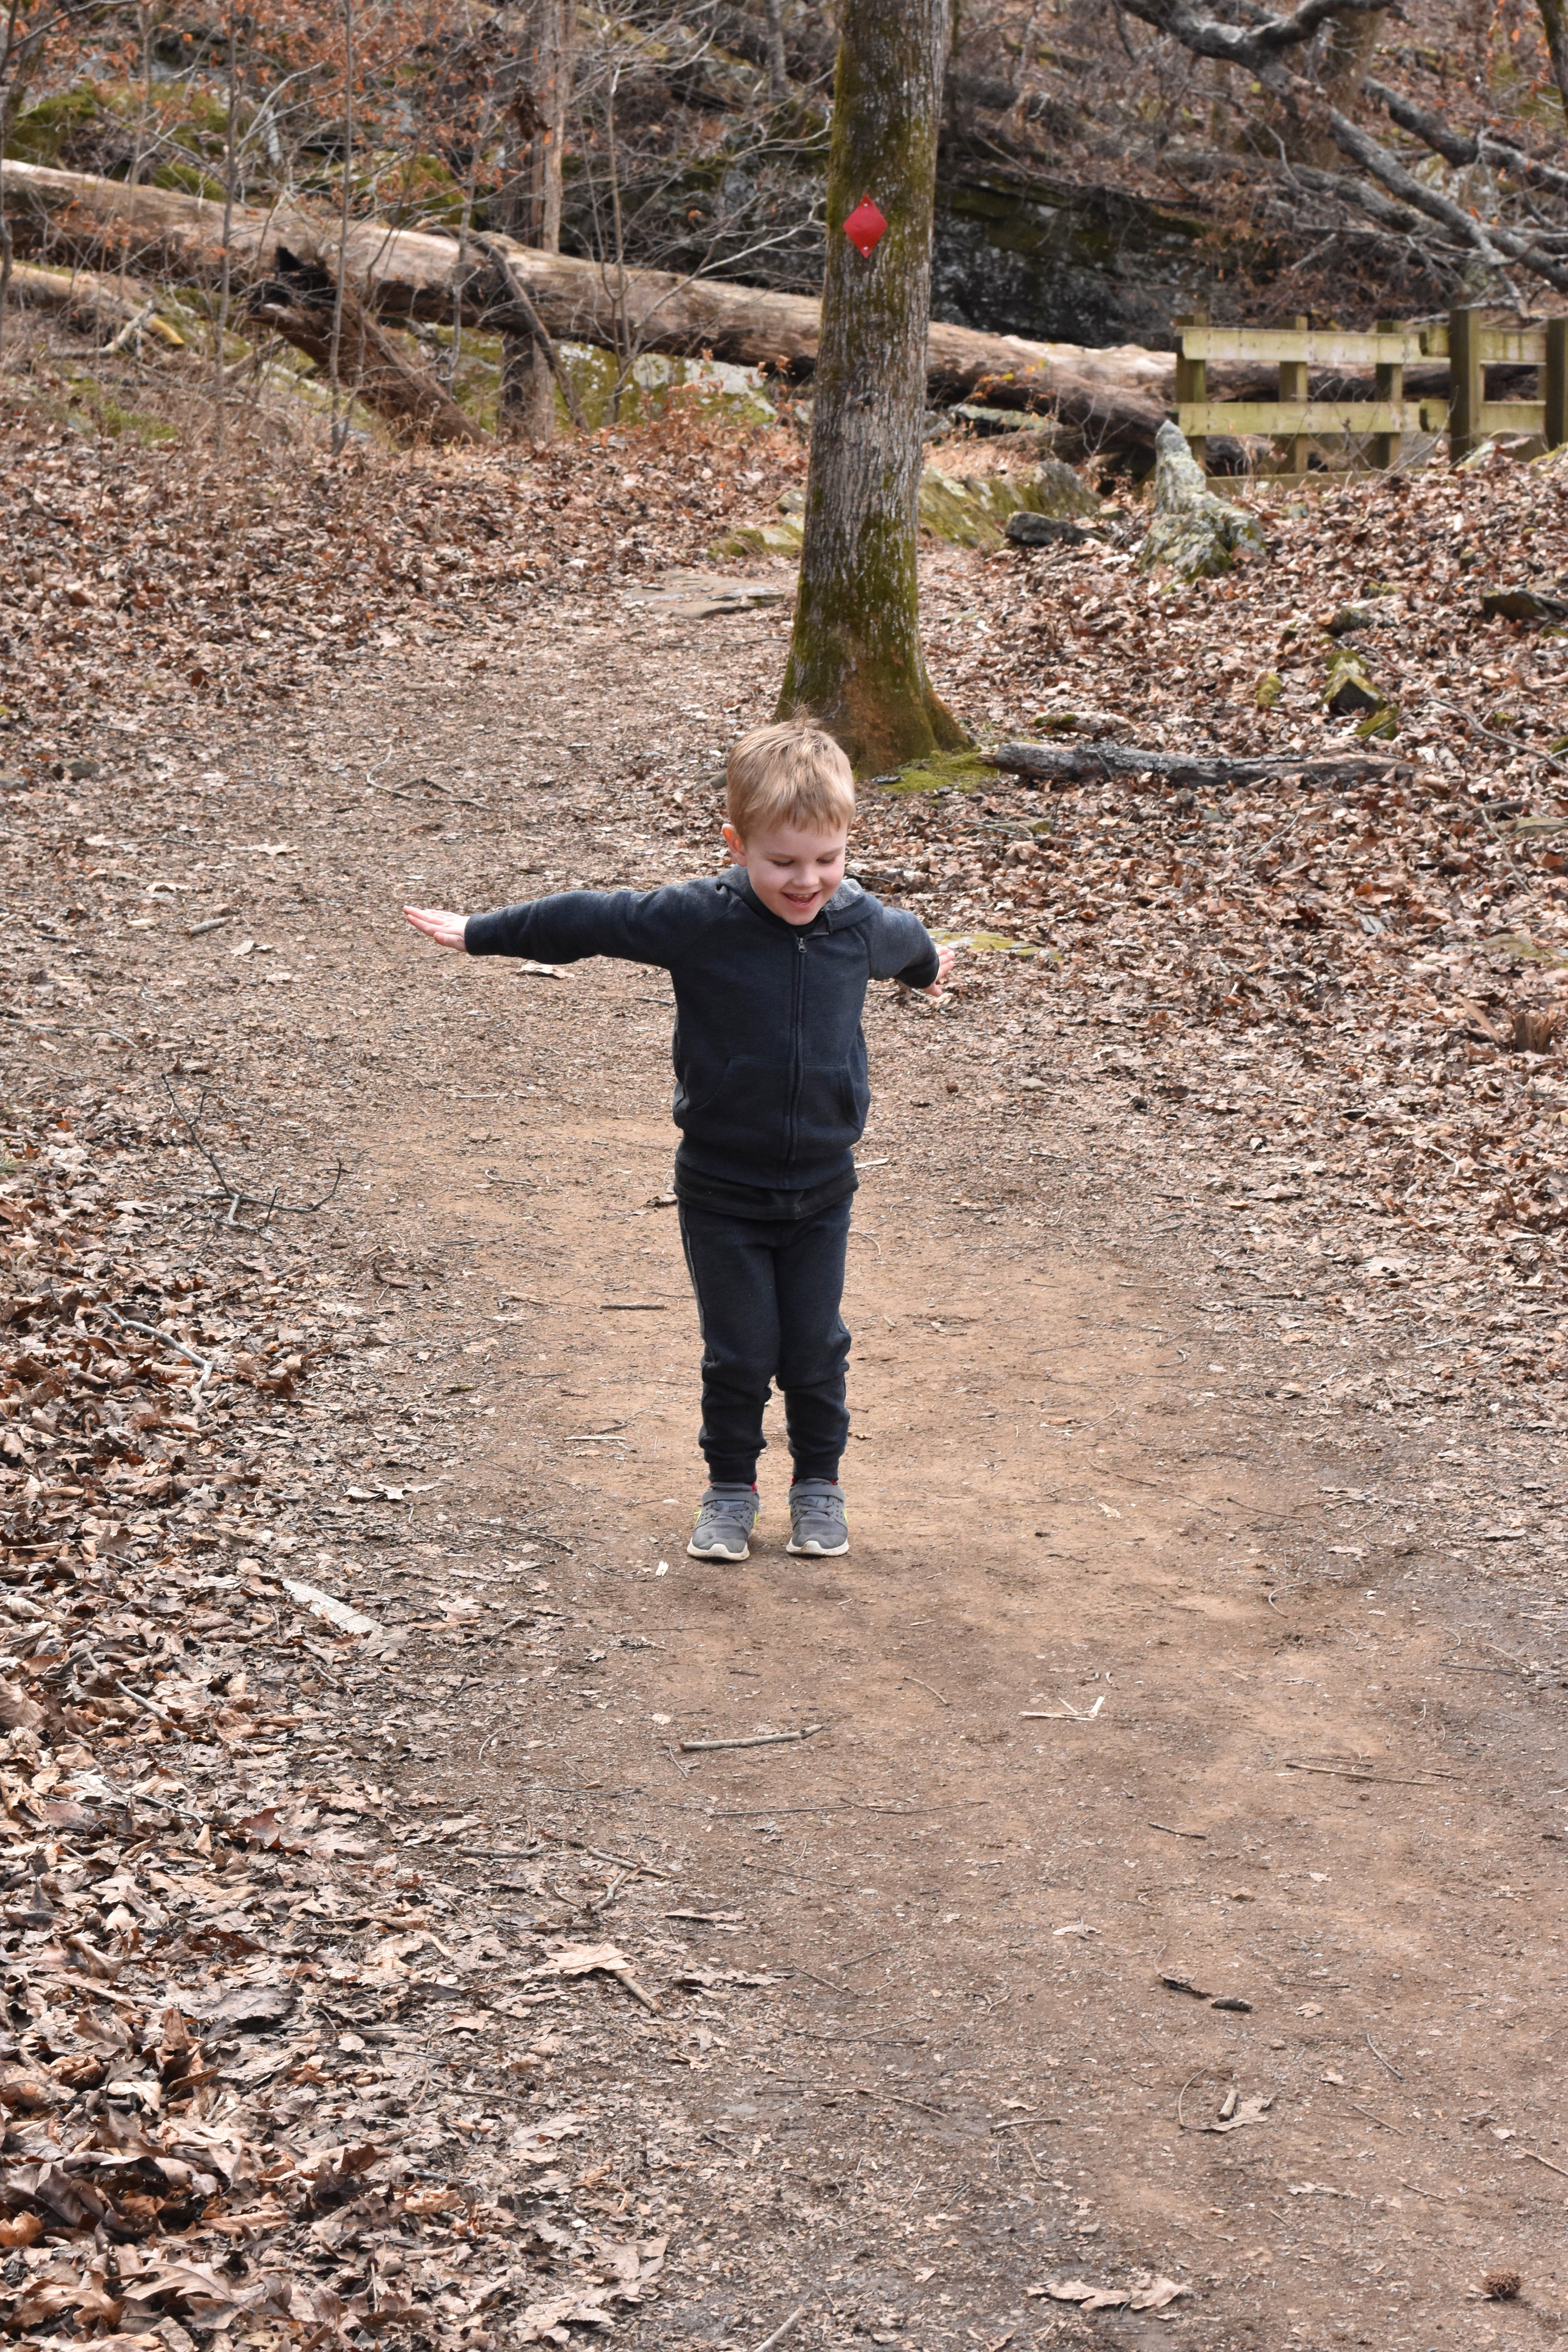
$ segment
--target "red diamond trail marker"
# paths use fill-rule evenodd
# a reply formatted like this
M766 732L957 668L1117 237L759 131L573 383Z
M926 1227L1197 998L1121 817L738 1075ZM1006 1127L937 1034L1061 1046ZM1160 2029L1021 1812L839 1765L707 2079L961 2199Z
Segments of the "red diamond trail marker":
M844 223L844 232L864 258L868 258L887 229L888 221L875 202L870 197L864 197Z

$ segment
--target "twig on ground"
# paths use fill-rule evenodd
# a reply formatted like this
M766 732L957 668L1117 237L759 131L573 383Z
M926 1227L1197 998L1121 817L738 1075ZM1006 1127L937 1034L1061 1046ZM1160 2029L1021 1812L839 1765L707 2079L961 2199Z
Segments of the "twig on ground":
M1352 2102L1349 2104L1353 2111L1361 2114L1383 2127L1394 2132L1396 2136L1408 2136L1402 2127L1369 2109Z
M807 2313L808 2305L799 2305L755 2348L755 2352L771 2352Z
M223 1223L238 1230L256 1232L263 1231L274 1214L310 1214L318 1213L334 1198L346 1171L340 1158L331 1188L315 1201L296 1204L283 1202L276 1187L269 1201L248 1193L235 1185L200 1136L196 1123L186 1114L166 1076L163 1082L174 1109L190 1135L194 1146L213 1171L222 1190L219 1197L228 1200L230 1209ZM263 1211L259 1227L237 1227L237 1212L246 1205ZM195 1116L198 1122L212 1089L204 1087Z
M951 1707L952 1702L928 1683L924 1682L921 1677L906 1674L901 1678L902 1682L913 1685L925 1690L945 1707Z
M1187 1830L1150 1820L1148 1826L1163 1832L1184 1838L1200 1840L1206 1839L1209 1832L1194 1830Z
M1405 2078L1402 2074L1377 2046L1372 2039L1370 2032L1365 2032L1364 2037L1370 2052L1397 2082L1403 2083Z
M574 1835L546 1830L543 1834L586 1854L630 1873L642 1874L664 1883L668 1881L668 1874L655 1869L636 1859L616 1855L596 1848Z
M107 1316L119 1327L151 1338L172 1349L197 1366L201 1376L194 1387L199 1390L212 1375L213 1366L179 1340L155 1327L125 1317L107 1302L96 1302L96 1310Z
M796 1731L754 1735L749 1737L713 1739L684 1740L678 1742L680 1751L687 1754L726 1749L763 1748L802 1743L826 1727L815 1725Z

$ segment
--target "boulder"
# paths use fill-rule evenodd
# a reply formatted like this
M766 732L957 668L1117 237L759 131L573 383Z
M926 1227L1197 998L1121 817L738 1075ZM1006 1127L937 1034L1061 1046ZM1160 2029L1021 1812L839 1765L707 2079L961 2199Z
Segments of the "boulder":
M1138 558L1141 570L1167 567L1184 580L1217 575L1230 569L1240 551L1266 551L1267 543L1261 527L1251 515L1213 494L1179 427L1168 421L1160 425L1156 437L1153 520Z
M1091 534L1077 523L1057 516L1022 509L1008 516L1005 528L1005 537L1013 544L1025 547L1037 547L1057 544L1079 545L1089 542Z

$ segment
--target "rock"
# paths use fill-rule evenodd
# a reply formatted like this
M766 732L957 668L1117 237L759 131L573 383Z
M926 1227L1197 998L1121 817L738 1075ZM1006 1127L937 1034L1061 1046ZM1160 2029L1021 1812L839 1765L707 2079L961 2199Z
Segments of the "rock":
M1399 731L1399 711L1397 706L1387 703L1362 719L1353 730L1356 739L1364 741L1395 739Z
M1324 625L1328 634L1337 638L1372 627L1386 625L1405 616L1405 608L1402 601L1393 593L1341 607Z
M1256 519L1213 494L1179 427L1167 420L1156 434L1155 515L1138 558L1141 570L1167 566L1184 581L1227 572L1240 551L1266 551L1267 541Z
M1283 691L1283 683L1279 673L1271 670L1261 675L1257 681L1254 693L1255 706L1261 709L1268 709L1278 705Z
M774 524L738 527L710 547L710 552L714 560L729 560L772 555L799 556L803 541L803 527L799 521L787 520Z
M1525 588L1484 593L1480 600L1482 615L1486 618L1500 617L1515 621L1558 621L1568 619L1568 601L1548 592Z
M1063 520L1099 513L1099 500L1071 467L1049 458L1036 466L987 475L959 477L925 469L919 490L920 527L949 543L989 550L1001 546L1011 517L1021 512Z
M1077 524L1057 516L1020 509L1009 516L1005 526L1005 538L1014 544L1029 548L1056 544L1079 545L1089 542L1092 535Z
M1373 684L1359 653L1342 644L1331 654L1328 666L1328 682L1323 699L1325 709L1335 715L1345 716L1368 712L1380 712L1384 707L1383 698Z
M918 509L920 528L943 542L991 551L1005 544L1005 532L1012 517L1021 512L1060 520L1099 513L1099 500L1070 467L1047 458L1039 464L994 474L957 477L925 468L920 482ZM794 489L780 499L781 519L777 523L739 526L712 546L710 553L718 560L799 553L803 540L804 494Z

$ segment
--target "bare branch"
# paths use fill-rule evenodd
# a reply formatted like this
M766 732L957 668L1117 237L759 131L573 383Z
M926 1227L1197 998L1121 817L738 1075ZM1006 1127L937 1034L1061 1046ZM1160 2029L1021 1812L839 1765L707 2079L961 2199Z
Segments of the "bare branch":
M494 266L503 283L509 302L521 313L526 330L541 353L554 383L560 387L574 425L581 431L588 429L570 373L563 367L556 347L541 320L524 285L518 276L503 248L484 235L473 233L472 243Z
M1568 196L1568 173L1538 161L1518 147L1489 132L1469 134L1459 131L1438 116L1418 107L1397 91L1369 79L1363 85L1364 93L1384 108L1393 121L1457 167L1470 167L1479 163L1492 163L1530 186L1555 195Z
M1474 249L1492 268L1502 271L1505 257L1546 280L1560 291L1568 292L1568 269L1551 258L1537 243L1497 224L1488 228L1455 201L1428 187L1401 165L1390 152L1336 110L1329 110L1328 122L1337 146L1414 209L1437 222Z
M1267 17L1249 26L1232 26L1198 14L1183 0L1120 0L1127 12L1171 37L1194 54L1245 68L1274 88L1281 86L1280 60L1285 53L1310 41L1325 22L1348 15L1378 15L1392 5L1392 0L1304 0L1289 16Z

